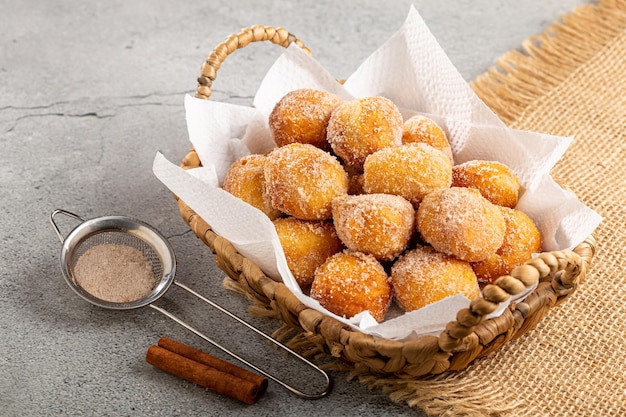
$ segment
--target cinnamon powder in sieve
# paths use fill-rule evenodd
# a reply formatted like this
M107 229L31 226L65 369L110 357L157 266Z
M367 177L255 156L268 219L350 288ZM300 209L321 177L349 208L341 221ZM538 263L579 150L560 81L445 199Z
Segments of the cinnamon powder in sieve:
M156 281L149 261L140 250L125 245L115 244L102 244L90 247L78 260L74 269L74 278L79 285L93 296L106 301L115 302L132 302L148 296L154 287Z

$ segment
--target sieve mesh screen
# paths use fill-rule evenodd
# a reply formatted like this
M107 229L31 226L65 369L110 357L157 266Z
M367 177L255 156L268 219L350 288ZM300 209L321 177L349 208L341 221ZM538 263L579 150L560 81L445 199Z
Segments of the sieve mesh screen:
M76 264L82 255L91 248L99 245L110 244L122 245L134 248L140 251L150 264L154 278L160 279L163 275L163 266L160 257L153 247L142 239L132 234L119 230L103 230L92 234L81 240L75 247L69 265L70 273L74 278L74 271Z

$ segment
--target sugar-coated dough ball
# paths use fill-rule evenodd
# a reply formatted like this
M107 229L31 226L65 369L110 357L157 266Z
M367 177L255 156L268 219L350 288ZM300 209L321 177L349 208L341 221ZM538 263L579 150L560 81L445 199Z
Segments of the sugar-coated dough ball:
M451 148L445 133L438 124L428 117L421 115L416 115L411 117L404 122L403 128L402 143L425 143L443 152L449 159L454 166L454 160Z
M501 276L508 275L513 268L522 264L526 261L531 259L532 255L541 251L541 235L532 219L522 211L505 207L499 207L502 213L506 224L506 229L503 243L496 253L481 262L477 262L472 264L474 270L480 282L492 283Z
M344 249L343 245L336 233L333 223L328 221L319 221L303 220L289 217L274 220L274 224L289 267L299 285L303 289L307 289L311 286L316 268L325 262L327 258Z
M394 264L391 271L391 281L396 301L401 308L406 311L416 310L443 299L461 293L471 300L479 296L480 292L477 279L469 263L441 253L428 246L419 246L402 255Z
M505 229L505 220L499 207L486 200L478 191L472 188L453 187L448 189L433 192L424 197L417 212L417 227L424 240L434 247L438 251L471 262L483 261L495 253L504 241Z
M502 206L513 208L517 205L520 188L520 182L516 174L509 167L502 163L496 161L472 160L453 167L453 186L462 187L469 187L477 189L487 199L493 203Z
M371 254L379 260L384 261L391 261L406 249L415 228L415 211L412 205L403 197L386 194L363 194L352 196L341 196L334 199L332 203L333 220L339 237L348 249Z
M441 152L430 146L423 143L414 143L380 150L367 157L364 165L363 182L364 190L368 193L382 193L399 195L408 200L416 207L426 195L436 190L450 188L452 180L452 165L446 156Z
M264 167L266 159L264 155L253 154L239 159L233 163L226 173L222 186L224 190L262 211L272 220L280 216L281 212L271 206L270 200L265 191L264 182Z
M282 146L292 143L307 143L325 150L331 150L326 138L327 127L332 111L343 102L339 97L334 94L322 90L312 89L298 89L290 92L283 96L275 106L269 117L269 130L277 146Z
M347 165L360 171L367 156L381 149L392 146L397 146L401 144L403 119L401 114L393 102L383 97L375 96L346 101L334 110L329 121L327 132L327 139L336 155Z
M392 290L388 276L383 267L373 256L353 251L345 250L332 256L316 270L310 294L312 298L319 301L322 306L331 312L339 316L350 318L364 311L368 310L377 322L382 321L387 311L392 298Z
M332 215L331 199L348 193L348 176L338 160L330 154L312 145L295 143L273 149L267 156L264 172L266 191L274 208L295 217L307 220L320 220L329 219Z

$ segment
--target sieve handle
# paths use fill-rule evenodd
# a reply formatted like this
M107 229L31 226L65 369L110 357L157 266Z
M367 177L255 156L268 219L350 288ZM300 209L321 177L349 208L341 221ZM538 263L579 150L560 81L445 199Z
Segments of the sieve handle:
M327 395L330 391L332 387L332 381L326 372L293 350L263 332L232 313L181 283L173 281L174 284L193 295L252 330L265 338L300 360L318 372L324 377L326 385L323 390L317 393L306 393L290 385L268 372L262 369L221 345L195 328L191 326L163 308L150 304L148 306L163 314L219 349L253 369L267 377L298 396L305 399L318 399Z
M63 245L64 243L64 238L60 231L60 230L54 219L57 215L62 214L77 220L82 223L86 221L83 218L71 212L64 210L60 209L56 209L50 214L49 218L53 228L58 238Z

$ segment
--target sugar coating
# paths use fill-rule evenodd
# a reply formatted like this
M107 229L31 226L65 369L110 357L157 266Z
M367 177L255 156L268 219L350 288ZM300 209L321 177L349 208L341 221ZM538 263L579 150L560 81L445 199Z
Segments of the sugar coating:
M395 276L401 307L410 310L462 291L469 299L479 294L477 275L486 282L503 268L526 261L530 247L540 250L540 236L536 239L531 231L537 230L503 209L517 204L519 180L507 166L489 161L470 161L455 167L450 145L443 130L432 119L419 115L403 121L396 105L382 97L371 97L343 102L320 91L302 89L287 94L277 104L269 120L270 130L279 148L271 152L263 170L264 190L272 208L293 217L276 219L275 223L290 268L303 290L311 284L311 296L329 310L344 317L351 317L367 308L378 321L384 319L393 291L381 262L387 262ZM407 252L408 243L416 229L429 245ZM414 279L417 270L422 271L419 279ZM414 283L424 281L418 290ZM331 233L326 226L335 224Z
M415 115L406 120L403 125L402 144L413 143L425 143L443 152L454 166L454 160L451 148L445 133L438 124L431 119L422 115Z
M269 197L265 191L264 167L266 159L265 155L252 154L241 158L233 163L226 173L222 186L224 190L237 197L249 204L265 213L271 220L275 219L281 215L280 211L272 207Z
M520 182L516 174L509 167L502 163L496 161L472 160L453 167L453 176L452 185L459 187L470 187L479 190L484 197L495 204L507 207L513 208L517 205L520 187Z
M388 194L364 194L353 196L341 196L333 199L332 206L333 220L339 237L346 247L353 250L371 254L379 260L391 261L406 249L415 227L415 211L411 203L402 197Z
M332 111L343 102L338 96L322 90L310 89L300 89L289 92L279 100L270 114L268 121L270 132L275 143L279 146L297 142L310 144L325 150L331 150L326 138L326 131Z
M452 182L452 165L447 157L433 147L423 143L413 143L391 148L382 149L367 157L364 165L363 180L363 188L368 193L381 193L399 195L410 201L416 208L427 194L437 190L449 188Z
M417 227L424 240L434 247L438 251L471 262L483 261L495 253L504 241L505 227L505 221L499 207L486 200L477 190L471 188L453 187L448 189L436 191L429 194L423 199L417 212Z
M460 293L471 299L478 297L480 293L477 279L469 263L441 253L428 246L419 246L414 249L403 254L394 264L391 271L391 282L394 289L394 296L399 306L406 311L416 310L432 303Z
M320 220L329 219L332 215L331 203L333 198L347 194L348 188L348 178L347 174L337 159L327 152L308 144L295 143L273 149L267 156L267 160L264 168L265 190L270 199L272 207L283 212L295 217L307 220Z
M392 298L392 289L387 274L382 266L373 256L349 250L345 250L332 256L316 270L314 279L311 289L310 296L319 301L322 306L333 313L343 317L349 318L363 311L369 311L374 318L379 322L383 320Z
M325 262L327 258L344 249L343 245L336 232L333 223L328 221L319 221L303 220L289 217L274 220L274 224L289 267L299 285L303 289L307 289L311 286L316 268Z
M532 219L522 211L505 207L499 207L503 215L506 227L503 243L497 251L486 259L480 262L471 263L474 270L480 282L492 283L501 276L509 274L513 268L522 264L526 261L531 259L532 255L541 251L541 234Z
M343 103L332 112L327 129L327 139L336 155L340 157L345 164L360 171L367 156L381 149L392 146L399 146L402 142L402 130L403 120L400 112L393 102L383 97L377 96L351 100Z

